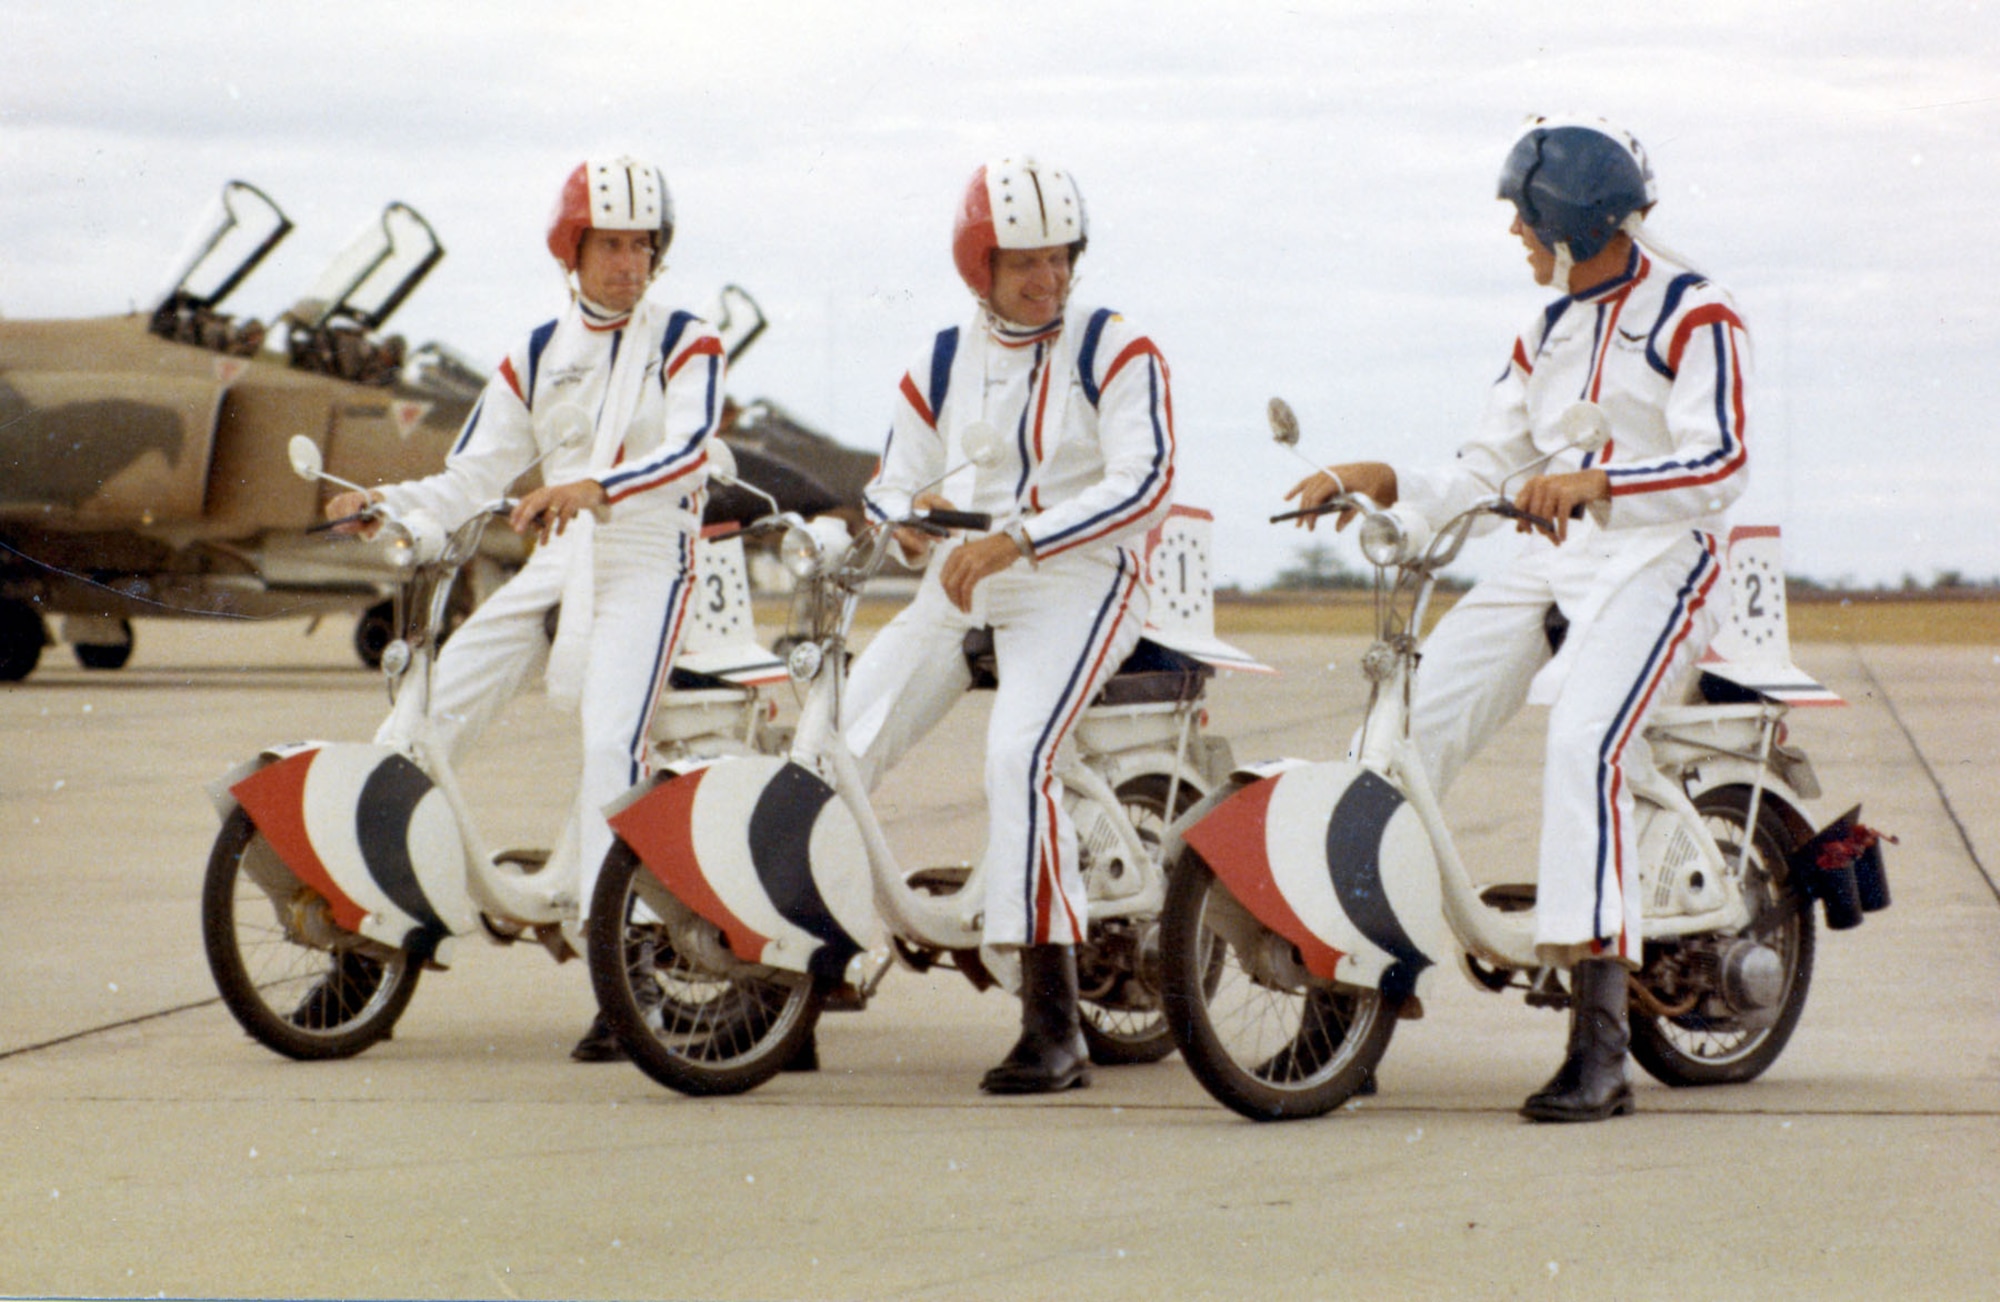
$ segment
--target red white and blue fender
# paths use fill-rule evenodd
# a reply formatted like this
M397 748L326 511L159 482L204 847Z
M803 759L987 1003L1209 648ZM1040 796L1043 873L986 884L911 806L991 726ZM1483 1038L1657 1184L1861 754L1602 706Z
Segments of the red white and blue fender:
M607 815L612 828L674 897L722 931L731 952L742 960L844 981L848 961L869 946L878 928L868 856L858 823L830 785L804 767L774 755L725 758L661 780Z
M1378 988L1391 1000L1424 993L1432 976L1459 952L1442 912L1441 888L1434 853L1419 816L1393 785L1375 772L1345 761L1284 766L1241 787L1181 833L1233 896L1265 927L1297 946L1305 967L1316 976L1364 988Z
M279 748L225 778L216 791L240 805L288 869L327 901L333 922L345 930L429 957L446 937L467 932L478 923L466 886L466 848L443 792L405 754L374 744L338 743Z

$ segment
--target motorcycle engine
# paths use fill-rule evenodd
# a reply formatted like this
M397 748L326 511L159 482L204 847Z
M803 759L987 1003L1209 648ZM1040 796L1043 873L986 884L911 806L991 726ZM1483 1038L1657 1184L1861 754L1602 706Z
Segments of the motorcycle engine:
M1719 910L1726 904L1722 886L1691 829L1671 813L1652 807L1639 839L1641 892L1645 917L1654 918L1696 915Z
M1074 800L1068 806L1076 828L1082 873L1085 881L1088 898L1099 901L1123 898L1140 890L1141 877L1135 865L1128 864L1122 839L1109 814L1093 801Z

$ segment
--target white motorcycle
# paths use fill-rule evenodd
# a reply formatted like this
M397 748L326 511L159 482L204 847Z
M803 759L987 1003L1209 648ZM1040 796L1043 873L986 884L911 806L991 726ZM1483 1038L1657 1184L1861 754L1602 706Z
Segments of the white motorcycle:
M1454 959L1479 990L1523 989L1530 1004L1566 1008L1571 995L1535 954L1534 885L1478 886L1462 861L1407 726L1433 584L1482 516L1523 517L1503 496L1463 513L1432 536L1417 516L1355 495L1340 495L1311 513L1357 511L1362 552L1376 568L1377 639L1361 666L1372 687L1367 715L1344 761L1280 761L1239 772L1178 824L1168 846L1173 877L1163 917L1162 964L1170 1027L1186 1062L1216 1100L1257 1121L1321 1116L1369 1085L1400 1018L1417 1015L1439 972ZM1789 663L1773 528L1734 532L1729 561L1736 610L1684 702L1655 709L1646 733L1653 765L1630 765L1642 863L1644 966L1631 977L1632 1053L1646 1071L1669 1086L1751 1081L1777 1059L1802 1014L1814 964L1816 899L1832 928L1851 926L1889 901L1876 833L1858 823L1858 807L1815 836L1806 802L1820 793L1807 755L1785 742L1784 718L1794 703L1840 703ZM1602 445L1602 412L1582 403L1567 419L1572 447ZM1281 443L1296 442L1296 420L1274 399L1271 421Z
M806 691L790 755L689 762L633 792L610 820L619 838L599 876L588 929L590 965L601 1011L634 1062L659 1083L694 1096L747 1092L780 1071L804 1045L830 992L863 1008L896 962L916 971L956 969L980 989L1011 982L1000 955L981 950L983 892L975 866L904 867L890 848L840 723L852 624L862 589L886 561L895 524L870 524L853 538L838 519L803 520L775 513L764 527L783 530L782 556L800 584L789 669ZM1084 1033L1094 1061L1105 1064L1156 1060L1173 1051L1157 988L1157 919L1167 891L1159 850L1171 815L1190 806L1233 766L1226 742L1203 734L1202 698L1213 667L1263 668L1213 638L1205 587L1208 632L1176 622L1184 638L1158 628L1080 719L1057 764L1064 802L1076 824L1089 903L1088 938L1078 949ZM934 531L988 528L988 516L958 512L922 512L901 524ZM1206 535L1166 533L1154 550L1155 568L1204 577L1200 564L1161 565L1162 550L1200 549ZM1195 603L1156 599L1156 610L1188 612ZM1187 512L1184 527L1207 519Z
M578 953L576 870L546 870L546 851L490 852L429 714L432 670L456 575L475 554L487 523L513 506L502 500L450 532L420 511L401 516L381 505L369 508L395 564L394 629L381 661L393 704L390 724L378 743L303 742L269 747L209 787L223 823L212 850L203 890L202 935L220 997L248 1034L277 1053L301 1060L351 1057L390 1035L426 968L445 969L457 939L473 933L501 945L532 938L561 961ZM750 604L740 542L726 540L697 547L696 593L683 650L655 718L650 742L656 766L697 755L748 754L776 744L772 702L761 686L783 679L783 663L748 638ZM302 436L291 443L293 466L302 477L354 487L324 474L317 446Z

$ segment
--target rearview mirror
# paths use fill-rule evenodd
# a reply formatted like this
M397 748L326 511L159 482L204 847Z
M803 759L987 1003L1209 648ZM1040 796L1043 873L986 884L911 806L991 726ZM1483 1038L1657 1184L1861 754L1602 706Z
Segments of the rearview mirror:
M707 442L708 475L711 479L726 485L737 483L739 475L738 465L731 446L718 437L710 437Z
M1005 444L999 432L990 422L976 421L964 427L960 434L960 444L968 460L982 469L994 469L1000 465L1005 455Z
M589 414L581 405L572 402L558 404L537 415L535 423L548 439L552 449L574 447L589 439L593 431L593 423Z
M297 476L308 481L316 481L321 478L324 466L322 455L318 446L310 437L300 434L292 437L288 444L288 454L291 467Z
M1274 397L1269 400L1267 411L1272 435L1277 443L1287 447L1296 447L1300 438L1300 429L1296 415L1285 400L1279 397Z
M1578 401L1570 406L1558 417L1553 431L1565 446L1587 453L1594 453L1602 449L1610 438L1610 421L1603 407L1592 401Z

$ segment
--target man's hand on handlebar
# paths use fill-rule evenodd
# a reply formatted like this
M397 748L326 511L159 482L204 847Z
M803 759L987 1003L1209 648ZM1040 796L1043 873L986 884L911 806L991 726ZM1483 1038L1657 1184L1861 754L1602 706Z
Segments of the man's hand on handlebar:
M380 526L380 520L367 514L369 508L381 500L379 493L372 490L361 491L345 490L329 499L324 508L324 514L329 523L327 527L333 532L346 535L359 535L372 538Z
M571 520L584 511L591 511L606 505L608 498L602 485L594 479L584 479L564 484L537 488L519 501L509 519L510 525L520 534L536 533L539 542L546 543L552 536L562 534Z
M898 526L894 532L894 538L905 560L913 566L921 563L926 558L938 535L910 526ZM941 494L929 491L918 494L912 502L912 513L928 510L955 510L953 503Z
M1337 465L1303 479L1286 494L1286 501L1297 499L1302 510L1312 510L1343 494L1362 494L1384 508L1394 504L1399 496L1395 470L1385 463L1363 462ZM1336 530L1345 529L1356 513L1351 509L1343 509L1336 518ZM1309 530L1315 529L1319 516L1305 514L1295 522Z
M1567 524L1573 518L1578 518L1589 503L1610 500L1608 475L1601 468L1538 476L1527 480L1512 503L1519 513L1515 516L1517 532L1540 531L1559 545L1566 540Z

